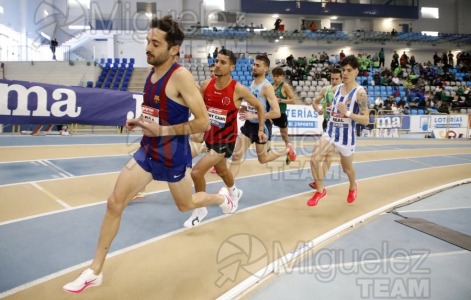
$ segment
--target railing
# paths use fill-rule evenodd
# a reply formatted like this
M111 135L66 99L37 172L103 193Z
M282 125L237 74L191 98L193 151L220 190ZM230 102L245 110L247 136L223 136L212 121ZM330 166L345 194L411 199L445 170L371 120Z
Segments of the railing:
M7 45L1 47L0 54L0 60L3 61L50 61L54 60L54 57L49 45L40 45L39 47L27 46L11 46ZM70 61L70 46L59 46L55 48L55 60L62 61Z

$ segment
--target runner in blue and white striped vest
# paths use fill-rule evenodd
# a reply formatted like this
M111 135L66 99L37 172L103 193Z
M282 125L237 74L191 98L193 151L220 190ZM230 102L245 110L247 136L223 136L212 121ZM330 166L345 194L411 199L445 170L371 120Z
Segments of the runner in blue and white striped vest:
M357 101L357 93L359 85L358 85L345 96L341 95L341 91L345 88L343 83L336 90L333 100L332 108L325 133L324 132L324 137L342 145L351 147L351 152L353 153L355 145L355 132L356 122L352 119L341 113L337 107L337 104L344 103L351 114L358 114L360 110Z
M356 122L365 125L369 123L369 117L368 102L366 92L364 88L356 83L356 77L359 72L359 63L356 57L349 55L341 61L342 77L344 83L335 87L332 108L325 132L316 144L311 159L311 173L315 180L315 186L309 185L317 190L307 203L308 206L315 206L321 198L325 197L327 193L323 183L324 178L329 169L334 152L340 153L340 160L343 172L348 175L349 183L349 191L347 197L347 202L352 203L356 200L357 194L357 187L355 171L353 167L353 154L355 149L356 135Z

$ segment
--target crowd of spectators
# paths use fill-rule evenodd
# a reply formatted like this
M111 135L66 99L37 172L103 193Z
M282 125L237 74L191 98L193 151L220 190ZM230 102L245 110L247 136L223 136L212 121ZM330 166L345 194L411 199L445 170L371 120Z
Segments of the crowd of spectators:
M384 100L380 97L376 98L375 103L369 103L379 113L385 112L396 114L408 114L412 108L423 108L427 112L434 112L449 113L457 109L471 107L471 87L467 84L471 79L471 55L467 52L459 52L455 59L451 51L444 51L440 58L436 52L431 61L424 63L417 62L413 54L409 56L405 51L400 55L395 50L392 56L390 66L380 66L380 58L384 58L384 50L382 49L377 53L361 53L357 54L360 64L360 84L364 86L392 86L392 92ZM309 75L314 75L314 79L319 80L323 78L330 82L330 71L335 67L339 67L340 57L345 57L342 50L336 63L332 62L331 56L324 51L317 54L313 54L309 57L299 57L295 59L292 54L286 58L286 65L284 65L288 78L295 81L306 80ZM402 85L402 94L398 91ZM319 62L324 67L318 68Z

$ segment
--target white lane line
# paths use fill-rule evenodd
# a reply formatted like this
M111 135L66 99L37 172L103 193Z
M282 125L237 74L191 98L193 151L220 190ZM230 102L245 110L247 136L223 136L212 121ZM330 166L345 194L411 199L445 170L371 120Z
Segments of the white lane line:
M33 182L33 183L30 184L46 195L51 198L66 209L70 209L72 207L66 203L62 200L47 190L43 188L38 184Z
M46 167L47 167L47 165L45 161L43 160L37 160L36 162Z
M55 164L48 160L41 160L41 162L43 162L49 167L56 170L57 172L58 170L60 175L64 177L74 177L74 175L73 174L68 172Z

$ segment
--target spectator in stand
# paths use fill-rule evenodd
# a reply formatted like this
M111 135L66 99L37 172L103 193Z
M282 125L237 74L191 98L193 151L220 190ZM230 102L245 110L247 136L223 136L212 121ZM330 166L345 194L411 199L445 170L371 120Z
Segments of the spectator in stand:
M451 52L450 50L448 53L448 62L451 67L454 67L454 56Z
M412 94L412 90L414 86L410 80L408 79L403 82L404 89L405 87L406 94L406 96L409 91L409 95Z
M404 103L397 103L397 108L398 106L397 110L398 114L405 114Z
M374 85L381 85L381 77L378 71L375 71L374 76L373 74L373 79Z
M308 61L310 65L311 63L311 65L317 63L318 61L317 56L314 54L313 54L309 57Z
M383 77L387 77L392 76L392 72L391 71L388 67L384 67L381 72L381 76Z
M378 54L375 53L371 59L372 67L374 68L378 68L380 67Z
M380 79L381 77L380 81L380 85L385 86L391 85L391 77L392 79L391 75L387 75L389 76L381 76Z
M428 86L428 81L426 80L424 75L420 75L420 76L417 81L416 84L419 88L423 90L424 89L427 84Z
M390 65L390 69L393 70L394 70L399 66L399 62L398 64L393 58Z
M399 56L396 50L395 49L392 57L392 59L395 63L395 64L399 65Z
M378 54L379 62L379 67L384 67L385 65L385 55L384 50L385 49L381 48Z
M275 31L279 31L280 25L282 21L282 19L278 18L277 18L274 24L274 29Z
M405 51L404 51L400 58L400 66L403 68L407 67L409 64L409 58L406 53Z
M377 115L382 115L383 113L384 108L383 105L384 105L382 101L378 101L378 99L375 100L375 101L375 105L374 105L373 109L375 110ZM380 104L376 104L376 103L378 103Z
M400 86L400 80L397 75L398 74L394 74L391 80L391 86L395 86L394 87Z
M305 20L302 20L301 26L301 30L303 31L307 29L306 28Z
M395 75L399 77L400 78L402 77L403 73L403 71L400 65L398 65L393 71L393 75Z
M327 66L322 69L322 72L325 72L329 74L333 71L334 67L334 66L331 62L327 62Z
M378 96L375 100L375 105L378 106L382 106L384 103L381 96Z
M293 67L294 65L294 57L291 53L290 56L287 57L286 60L288 66Z
M343 51L342 49L339 55L340 61L342 61L345 57L346 56L344 52Z
M371 57L370 55L366 55L366 57L364 57L362 64L363 69L364 67L363 71L366 70L368 70L371 66L372 65L371 62Z
M409 62L411 69L412 67L413 69L416 64L415 56L413 55L411 55Z
M310 25L310 29L313 33L314 32L317 30L317 27L314 21L312 21Z
M442 55L441 60L442 62L444 67L448 65L448 56L445 50Z
M433 62L434 66L437 66L440 62L441 61L440 57L437 53L436 51L435 54L433 56Z
M456 57L457 59L457 66L459 66L461 64L463 53L461 50L457 55Z
M391 32L391 36L397 36L398 34L398 32L393 28Z
M391 112L393 115L397 115L399 114L399 110L398 110L396 102L391 102L391 109L390 107Z
M215 60L217 57L219 52L218 47L216 47L213 53L213 59Z

